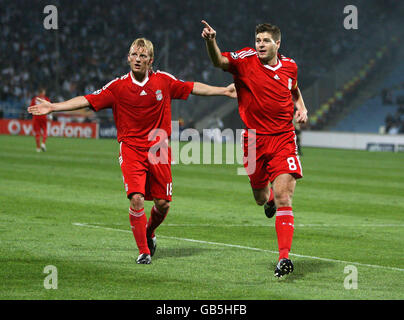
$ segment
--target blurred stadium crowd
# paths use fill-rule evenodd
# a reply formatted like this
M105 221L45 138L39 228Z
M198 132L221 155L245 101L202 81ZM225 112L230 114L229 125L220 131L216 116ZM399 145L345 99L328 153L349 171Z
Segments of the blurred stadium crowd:
M359 29L349 33L342 27L344 2L336 1L329 2L314 0L281 2L277 1L183 0L113 1L105 2L88 0L80 1L56 1L52 3L58 8L58 30L46 30L43 25L44 14L43 9L50 1L34 1L24 0L12 1L0 0L1 7L0 20L1 24L0 35L0 72L1 78L0 101L16 101L23 106L33 96L40 85L45 85L52 100L57 101L92 92L111 80L127 72L126 55L132 40L143 35L155 43L155 68L167 71L182 79L206 82L212 84L219 84L207 55L204 43L200 35L202 28L201 20L205 19L217 30L219 46L225 51L237 50L247 46L254 47L254 28L257 23L269 22L280 26L283 35L281 51L284 55L293 57L299 65L299 83L302 88L309 85L346 56L372 34L373 28L378 28L394 14L397 1L352 1L357 5L367 9L360 12ZM168 53L163 51L168 47Z
M404 95L395 98L393 94L394 90L389 90L385 89L387 90L383 90L382 97L383 105L393 105L394 103L398 104L398 108L396 109L394 113L388 113L385 119L385 132L391 134L404 134ZM402 83L400 87L401 87L401 91L404 91L404 83Z

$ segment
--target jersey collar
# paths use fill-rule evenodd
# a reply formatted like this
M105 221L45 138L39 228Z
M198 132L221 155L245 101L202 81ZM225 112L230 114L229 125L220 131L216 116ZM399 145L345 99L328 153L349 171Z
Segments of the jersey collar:
M149 80L149 76L150 72L147 72L145 79L141 82L138 82L133 75L132 71L130 71L130 75L133 83L139 86L143 87Z
M282 67L282 64L280 59L279 58L278 56L278 63L274 66L266 65L262 65L266 68L270 70L275 71L281 67Z

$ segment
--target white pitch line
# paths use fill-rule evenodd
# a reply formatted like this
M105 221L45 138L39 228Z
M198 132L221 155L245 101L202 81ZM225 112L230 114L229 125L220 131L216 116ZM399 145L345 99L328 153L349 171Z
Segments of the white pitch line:
M404 224L397 224L399 225L391 224L371 224L355 225L333 224L298 224L294 223L295 227L321 227L333 228L346 227L360 228L373 227L404 227ZM274 225L254 224L227 224L223 225L213 224L164 224L164 226L175 227L274 227Z
M296 224L295 222L294 227L322 228L320 227L331 228L349 227L356 228L364 228L369 227L367 228L390 227L404 227L404 224L363 224L359 225L339 224ZM167 227L221 227L225 228L230 227L275 227L274 224L226 224L222 225L218 224L182 224L166 223L162 226ZM122 223L113 223L113 225L122 226ZM104 225L101 223L92 223L92 225Z
M278 252L265 249L251 247L231 244L192 239L176 237L159 235L159 238L163 238L182 241L212 245L229 247L249 250L256 251L278 254ZM374 268L394 270L403 272L404 269L400 268L360 263L358 262L347 261L334 259L303 255L290 253L290 255L295 257L306 258L330 262L341 263L361 266ZM101 229L120 232L131 233L131 231L129 230L118 229L100 226L83 223L73 223L73 225L92 228Z

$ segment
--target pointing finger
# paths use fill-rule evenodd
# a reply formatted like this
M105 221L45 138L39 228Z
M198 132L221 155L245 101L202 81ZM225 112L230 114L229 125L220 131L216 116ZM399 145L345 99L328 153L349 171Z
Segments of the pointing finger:
M214 29L204 20L200 21L209 29Z

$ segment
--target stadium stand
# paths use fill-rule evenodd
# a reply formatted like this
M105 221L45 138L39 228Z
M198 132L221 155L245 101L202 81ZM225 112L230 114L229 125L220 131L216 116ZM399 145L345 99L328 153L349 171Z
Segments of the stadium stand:
M363 104L344 117L332 130L337 131L365 132L374 133L404 133L404 111L404 63L402 63L390 73L382 84L376 96L369 99Z
M308 88L316 81L320 81L329 70L349 57L350 53L360 48L372 32L387 26L388 22L401 17L399 1L390 0L381 2L353 1L360 9L359 30L347 31L342 27L344 3L313 0L291 2L287 4L277 1L248 1L212 0L200 1L176 0L174 8L172 1L150 0L139 6L136 1L102 2L91 0L54 1L58 10L58 30L46 30L43 26L43 9L49 2L41 0L37 1L22 0L13 2L0 0L1 8L0 19L2 27L0 31L0 71L2 82L0 89L0 109L6 118L25 117L25 107L39 85L45 85L52 100L59 101L92 92L111 80L127 72L126 53L130 44L136 37L144 36L152 40L156 46L155 68L171 72L179 78L223 85L232 79L229 74L214 69L207 56L203 41L200 36L202 26L200 22L203 18L216 28L221 49L225 51L236 50L246 46L254 46L254 28L257 23L268 22L279 25L283 33L282 53L295 59L299 66L299 83L301 88ZM195 107L182 107L180 102L173 103L173 119L182 117L188 126L226 102L222 97L204 99L192 97ZM100 113L97 117L111 117L111 113Z
M337 126L333 128L333 131L359 132L378 133L380 132L380 127L384 125L385 119L387 119L389 114L396 114L398 107L396 106L382 106L382 97L378 96L367 101L365 104L358 108L341 121ZM397 121L392 120L390 126ZM385 133L384 131L380 133ZM390 130L386 131L389 132Z

